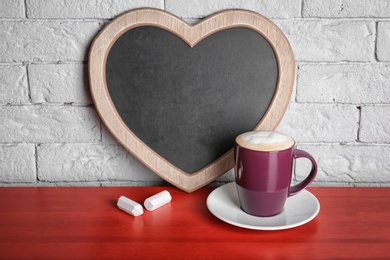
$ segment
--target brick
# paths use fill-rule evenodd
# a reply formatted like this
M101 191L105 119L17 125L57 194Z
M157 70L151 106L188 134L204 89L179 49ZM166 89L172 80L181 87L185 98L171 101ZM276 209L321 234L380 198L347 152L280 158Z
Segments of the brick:
M319 0L305 0L303 6L303 17L346 17L350 18L359 17L376 17L390 17L390 2L387 0L369 0L371 1L363 0L325 0L327 1Z
M390 129L389 125L390 119L390 106L363 106L362 109L361 114L360 133L359 137L361 142L386 143L390 143Z
M316 145L302 144L297 147L306 151L313 155L317 162L319 169L314 185L322 183L327 183L332 185L335 183L343 183L346 185L357 185L366 186L371 183L377 184L390 182L390 165L388 162L388 156L390 152L390 145ZM298 159L296 163L296 175L298 180L302 180L306 176L310 169L310 163L304 159Z
M38 161L38 178L40 181L61 182L94 181L136 181L140 182L161 180L161 178L154 174L128 153L125 149L118 145L84 144L44 144L37 147Z
M333 104L335 105L321 104L308 104L292 103L289 106L285 115L277 129L279 131L287 134L293 137L298 142L352 142L356 140L358 128L359 112L355 106L349 105Z
M25 13L24 0L1 0L0 3L0 18L25 18Z
M378 60L383 61L390 61L390 47L389 49L390 43L390 22L378 22L378 26L377 47L377 56Z
M390 90L388 83L390 80L390 64L382 63L350 64L310 64L300 65L298 71L297 102L340 103L362 104L377 103L390 103Z
M32 144L0 144L0 183L25 183L36 182L36 175L35 152L35 146Z
M94 109L90 107L60 106L0 106L0 114L2 115L0 119L0 143L19 142L36 143L59 142L98 142L100 139L100 122Z
M301 11L301 0L274 1L258 0L236 1L232 0L224 1L211 1L203 0L193 1L187 0L178 2L174 0L165 0L165 10L183 18L203 18L213 13L227 9L245 9L254 11L270 18L283 18L300 17Z
M32 64L28 67L29 71L29 78L32 102L37 103L47 102L50 103L66 103L91 104L92 102L88 81L88 76L87 66L80 64Z
M290 42L297 61L326 61L330 62L347 61L375 61L375 22L371 21L347 20L282 20L273 21L281 28Z
M10 66L6 65L2 66L0 64L0 76L1 74L0 83L0 103L26 103L30 102L29 100L28 93L27 72L25 66Z
M28 18L111 18L132 9L144 7L150 7L164 9L164 0L146 0L142 1L134 0L95 0L81 1L59 0L54 1L40 0L27 0Z
M86 57L86 53L93 38L102 26L103 21L58 21L22 20L10 21L4 20L0 22L0 39L0 62L36 62L45 61L49 62L68 61L84 61Z

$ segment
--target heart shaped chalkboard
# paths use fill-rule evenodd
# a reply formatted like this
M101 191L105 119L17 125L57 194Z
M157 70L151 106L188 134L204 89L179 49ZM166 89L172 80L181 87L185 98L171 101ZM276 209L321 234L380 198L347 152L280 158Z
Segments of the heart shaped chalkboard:
M137 9L124 14L115 19L99 33L92 45L89 60L89 72L92 95L97 109L104 123L118 141L147 166L164 179L185 191L191 192L211 182L233 167L233 157L232 150L234 139L238 134L255 129L270 130L276 128L286 109L290 98L295 76L295 65L290 45L284 35L272 22L260 15L253 12L241 10L228 10L213 15L194 25L190 25L178 18L161 10L151 9Z

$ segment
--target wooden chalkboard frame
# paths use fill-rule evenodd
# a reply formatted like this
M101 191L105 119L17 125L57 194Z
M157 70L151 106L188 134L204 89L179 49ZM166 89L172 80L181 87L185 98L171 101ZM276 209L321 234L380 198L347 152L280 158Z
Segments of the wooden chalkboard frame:
M289 104L295 80L295 62L291 46L282 31L268 19L257 13L245 10L227 10L216 13L192 25L169 13L158 9L144 8L129 11L117 17L101 30L92 43L89 55L89 78L92 96L97 110L103 122L118 142L156 174L177 187L187 192L192 192L208 184L230 170L234 165L232 149L218 159L195 173L189 174L176 167L155 152L138 138L121 119L109 95L106 80L106 65L108 53L117 39L127 31L140 26L154 26L168 31L178 36L192 48L199 42L210 35L224 29L240 27L249 28L257 32L268 41L274 51L278 65L278 78L274 96L266 112L254 130L274 130L281 120Z

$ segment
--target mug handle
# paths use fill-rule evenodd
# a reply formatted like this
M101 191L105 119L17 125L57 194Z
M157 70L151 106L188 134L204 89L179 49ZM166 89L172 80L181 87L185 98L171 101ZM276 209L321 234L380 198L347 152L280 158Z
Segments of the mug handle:
M293 153L293 159L302 158L306 158L310 160L312 165L311 171L310 172L308 176L300 183L296 185L290 187L289 190L288 197L295 195L306 187L313 181L316 176L317 172L317 164L314 158L308 153L304 151L299 149L295 149Z

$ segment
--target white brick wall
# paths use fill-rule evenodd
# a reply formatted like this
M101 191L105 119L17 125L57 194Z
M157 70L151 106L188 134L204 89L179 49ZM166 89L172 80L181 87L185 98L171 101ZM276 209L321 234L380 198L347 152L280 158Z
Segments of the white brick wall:
M276 20L275 22L285 33L291 44L297 61L318 62L362 61L367 62L375 60L375 22L370 20L366 21L356 20L341 20L327 19L307 20L303 19L301 20Z
M87 73L87 66L81 63L73 64L66 63L68 64L30 64L28 68L31 99L33 103L70 103L87 105L92 103L88 82Z
M130 9L145 7L152 7L162 9L164 8L164 1L160 0L82 0L75 1L63 0L57 0L53 1L41 0L26 0L27 4L27 18L33 18L44 19L48 18L55 19L60 19L79 18L83 19L88 18L96 18L100 19L108 18L112 18Z
M164 9L189 21L195 21L213 13L228 8L239 8L252 10L267 16L282 29L291 43L297 62L297 80L290 106L278 129L295 137L299 147L313 154L319 165L318 177L313 185L360 186L390 186L390 76L390 0L268 0L228 1L120 0L59 0L55 1L37 0L0 0L0 186L26 185L31 186L56 185L149 185L161 183L161 179L151 172L117 143L102 124L92 104L86 71L88 49L94 36L110 19L128 10L141 7L151 7ZM308 170L308 162L300 159L296 165L295 181L300 181ZM223 182L234 180L231 171L218 180Z
M0 83L0 103L28 103L29 101L28 91L27 72L25 66L15 65L0 65L0 76L1 74Z
M103 24L103 21L66 21L48 20L24 19L22 20L0 20L0 31L2 40L0 42L0 62L23 62L27 63L36 62L41 62L84 61L87 49L91 41Z
M38 156L38 181L60 182L63 181L69 182L90 181L135 181L140 182L155 181L160 180L158 176L146 170L144 166L128 153L121 146L115 145L89 144L75 144L43 144L39 145L37 150ZM144 170L144 174L139 174L140 169Z

